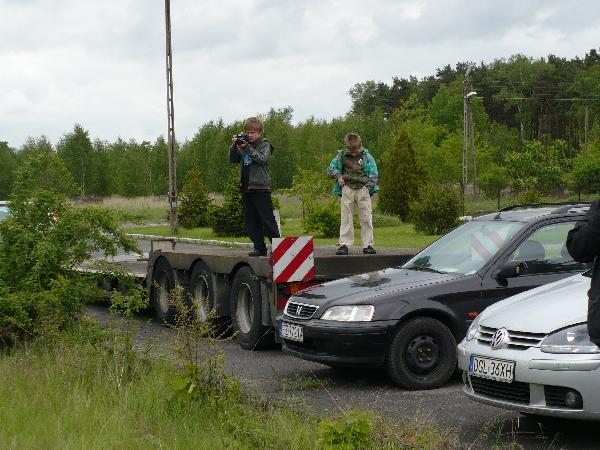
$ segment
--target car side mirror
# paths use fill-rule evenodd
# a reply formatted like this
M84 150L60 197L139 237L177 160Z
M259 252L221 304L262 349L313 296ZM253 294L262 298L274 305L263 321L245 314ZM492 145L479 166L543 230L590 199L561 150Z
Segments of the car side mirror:
M524 262L507 261L495 274L493 277L501 283L505 283L507 278L512 278L517 277L526 273L527 271L527 264Z

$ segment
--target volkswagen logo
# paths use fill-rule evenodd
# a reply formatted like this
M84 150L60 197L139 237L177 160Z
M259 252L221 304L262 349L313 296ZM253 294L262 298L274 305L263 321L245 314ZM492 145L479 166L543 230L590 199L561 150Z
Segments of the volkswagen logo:
M493 335L490 344L492 350L496 350L500 349L507 348L510 340L508 331L504 327L496 331Z

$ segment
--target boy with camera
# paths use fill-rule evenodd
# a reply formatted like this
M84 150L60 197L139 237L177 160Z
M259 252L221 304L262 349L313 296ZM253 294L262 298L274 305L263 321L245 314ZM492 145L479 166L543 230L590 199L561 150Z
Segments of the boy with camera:
M373 247L373 234L371 196L380 189L377 187L378 173L375 160L362 145L361 137L356 133L347 133L344 139L346 148L339 151L335 158L331 161L327 172L329 177L335 179L333 193L341 197L341 220L339 246L336 255L348 255L348 247L354 244L354 227L353 223L354 205L358 206L359 219L361 227L361 237L364 254L375 254L376 252Z
M232 136L232 144L229 149L229 155L230 163L240 163L240 185L245 213L245 223L247 232L254 245L254 249L248 256L267 256L267 249L264 240L265 233L271 241L274 237L280 237L279 230L273 212L271 193L271 182L268 167L268 162L274 150L270 142L263 137L263 123L258 117L251 117L245 120L244 127L245 133Z

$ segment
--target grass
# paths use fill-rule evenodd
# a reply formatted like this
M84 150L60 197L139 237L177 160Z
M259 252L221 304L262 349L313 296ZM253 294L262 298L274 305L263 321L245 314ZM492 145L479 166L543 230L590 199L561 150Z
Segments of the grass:
M115 195L110 197L84 201L76 201L76 206L88 206L92 205L122 211L134 216L142 222L159 223L167 221L168 205L167 196L153 196L126 198Z
M279 402L272 402L237 392L222 397L182 403L171 400L177 368L171 358L144 357L131 352L131 346L120 339L121 334L115 331L101 332L88 326L47 342L39 341L18 347L0 356L0 448L21 449L39 448L86 449L124 448L131 449L182 449L193 448L206 449L223 448L246 449L259 448L282 449L320 449L321 420L300 408L293 410ZM456 448L457 435L451 431L444 431L430 424L418 422L395 425L374 417L368 428L370 449L410 448L414 447L435 449Z
M437 236L422 235L417 233L414 229L413 225L400 222L397 226L375 226L374 234L375 244L376 247L412 248L423 248L435 240ZM178 236L199 239L217 239L226 241L251 242L246 236L238 237L219 237L214 234L211 228L205 227L204 228L184 229L180 229ZM127 228L129 233L158 235L161 236L172 236L169 226L147 226ZM287 218L282 226L282 234L285 236L298 236L305 235L301 227L300 218ZM315 236L315 245L336 245L338 242L338 238L326 238ZM355 245L360 245L360 229L355 229Z
M125 198L116 196L101 200L99 205L105 207L124 211L137 217L143 222L162 225L146 225L129 228L129 233L171 236L170 227L166 224L167 202L166 197L153 197ZM401 222L398 218L382 214L377 212L377 202L375 198L373 216L375 243L376 247L405 248L423 248L435 240L437 236L419 235L411 224ZM274 194L279 199L281 216L283 220L282 229L284 236L296 236L305 235L300 224L302 212L299 199L280 194ZM209 227L189 229L180 229L178 236L191 238L243 242L251 242L246 236L236 237L220 237L215 235ZM497 206L496 199L481 199L477 201L468 198L465 207L465 214L475 216L495 211ZM339 242L337 238L325 238L321 236L315 236L315 245L335 245ZM550 202L578 200L575 195L563 198L555 197L543 200ZM507 197L501 200L501 207L517 203L516 199ZM355 245L360 246L360 229L355 229ZM215 200L219 202L220 197Z

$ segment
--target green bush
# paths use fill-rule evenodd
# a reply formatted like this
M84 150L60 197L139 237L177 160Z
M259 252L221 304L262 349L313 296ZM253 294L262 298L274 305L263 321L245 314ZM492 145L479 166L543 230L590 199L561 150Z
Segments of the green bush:
M11 345L21 339L39 335L51 335L63 329L73 320L83 304L98 297L99 293L93 280L89 277L73 271L77 266L90 259L92 252L101 251L108 255L115 255L119 247L129 251L140 251L135 242L124 233L118 224L127 216L103 209L90 207L76 208L68 204L62 195L49 191L27 191L27 196L15 194L11 200L11 215L0 224L0 233L4 239L0 243L0 345ZM53 220L53 212L58 212L58 221Z
M451 188L433 185L421 191L418 199L412 202L410 206L412 220L417 232L431 235L442 234L452 229L457 225L461 207L459 197Z
M181 203L178 209L178 222L181 227L186 228L193 228L197 227L208 226L210 222L210 215L212 211L212 200L209 196L199 172L193 167L187 174L180 195Z
M320 442L324 450L348 450L369 448L372 432L368 414L356 412L351 412L340 418L332 420L324 419L320 421Z
M224 202L222 206L214 208L211 219L211 225L214 232L217 236L242 236L246 234L245 225L245 217L242 198L239 186L239 173L236 171L232 171L224 186Z
M394 146L387 151L384 158L384 162L381 174L381 188L378 206L382 212L398 216L404 221L410 216L410 205L413 200L418 197L421 187L427 183L427 173L418 160L410 138L405 130L399 130Z
M326 203L314 203L310 204L310 208L306 210L301 222L304 233L313 233L327 238L336 237L339 235L340 225L341 220L339 206L337 199L334 199Z
M517 194L516 199L517 203L522 204L538 203L543 201L543 196L538 190L534 189L528 189Z

